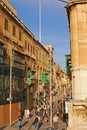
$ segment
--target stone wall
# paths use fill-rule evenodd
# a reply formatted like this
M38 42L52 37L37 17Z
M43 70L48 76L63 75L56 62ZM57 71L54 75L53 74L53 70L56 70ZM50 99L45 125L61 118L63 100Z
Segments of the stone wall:
M70 101L69 104L69 116L68 129L66 130L85 130L86 129L87 130L87 101L86 100L82 101L81 100L77 101L76 100L74 101Z

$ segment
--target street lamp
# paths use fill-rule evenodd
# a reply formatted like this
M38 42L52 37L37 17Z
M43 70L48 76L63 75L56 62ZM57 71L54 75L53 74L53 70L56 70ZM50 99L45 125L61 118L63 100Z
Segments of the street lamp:
M64 3L70 3L68 1L62 0L58 0Z
M39 0L39 42L41 42L41 0Z
M39 0L39 41L41 44L41 0ZM39 86L38 83L39 85L38 80L38 70L39 70L37 66L37 103L39 106ZM36 60L38 61L38 57Z
M9 98L9 104L10 102L9 109L9 124L11 127L12 115L12 110L11 106L12 102L12 96L11 92L12 88L12 47L10 50L10 85Z
M37 70L37 90L38 88L37 97L37 104L39 107L39 87L38 83L39 85L38 80L38 67Z
M10 46L9 54L10 60L10 77L9 90L9 97L5 100L9 101L9 126L11 126L12 120L12 105L11 107L12 101L12 47Z
M50 45L50 127L52 127L52 73L51 69L52 71L52 66L51 61L52 63L52 57L51 53L52 45Z

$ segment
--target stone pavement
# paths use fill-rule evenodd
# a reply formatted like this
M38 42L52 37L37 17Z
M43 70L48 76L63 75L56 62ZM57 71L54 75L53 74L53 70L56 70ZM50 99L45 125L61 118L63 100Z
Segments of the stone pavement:
M33 125L34 119L35 114L34 116L34 114L34 110L32 110L31 112L31 116L32 114L33 116L29 117L31 118L27 119L23 118L22 122L22 126L21 130L35 130L35 125ZM18 130L18 122L16 121L17 122L13 123L11 127L7 125L8 126L2 126L4 127L0 128L0 130ZM66 123L65 123L60 119L59 118L58 125L58 130L66 130ZM48 122L43 122L43 123L40 128L39 130L46 130L46 127L47 129L50 125L50 123Z

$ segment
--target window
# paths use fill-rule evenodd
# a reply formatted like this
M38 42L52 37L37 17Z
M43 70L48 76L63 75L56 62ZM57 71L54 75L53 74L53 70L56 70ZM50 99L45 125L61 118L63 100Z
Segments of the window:
M4 81L5 87L6 88L8 89L10 85L9 78L7 75L4 80L6 81Z
M13 88L18 89L18 77L13 77Z
M5 17L4 28L7 32L8 30L8 21Z
M30 46L30 54L31 52L31 44Z
M25 39L25 49L27 49L27 41Z
M21 42L21 31L19 31L19 39Z
M30 46L28 42L28 52L30 50Z
M3 63L4 60L3 55L3 48L0 48L0 63Z
M0 63L3 63L4 62L3 57L0 57Z
M31 46L31 55L32 53L32 44Z
M34 47L32 49L34 55L35 51L34 53Z
M3 48L0 48L0 55L3 56Z
M0 76L0 93L1 91L2 90L3 90L4 81L3 77Z
M38 50L36 50L36 60L38 60Z
M44 55L43 53L42 61L44 64Z
M41 52L39 50L39 59L41 62Z
M12 32L13 36L16 36L16 28L13 24L13 28Z

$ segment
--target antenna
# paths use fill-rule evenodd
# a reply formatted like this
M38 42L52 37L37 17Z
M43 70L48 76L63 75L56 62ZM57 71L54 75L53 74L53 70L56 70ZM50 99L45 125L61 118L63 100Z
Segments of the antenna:
M65 3L70 3L68 1L62 0L57 0L62 2Z

